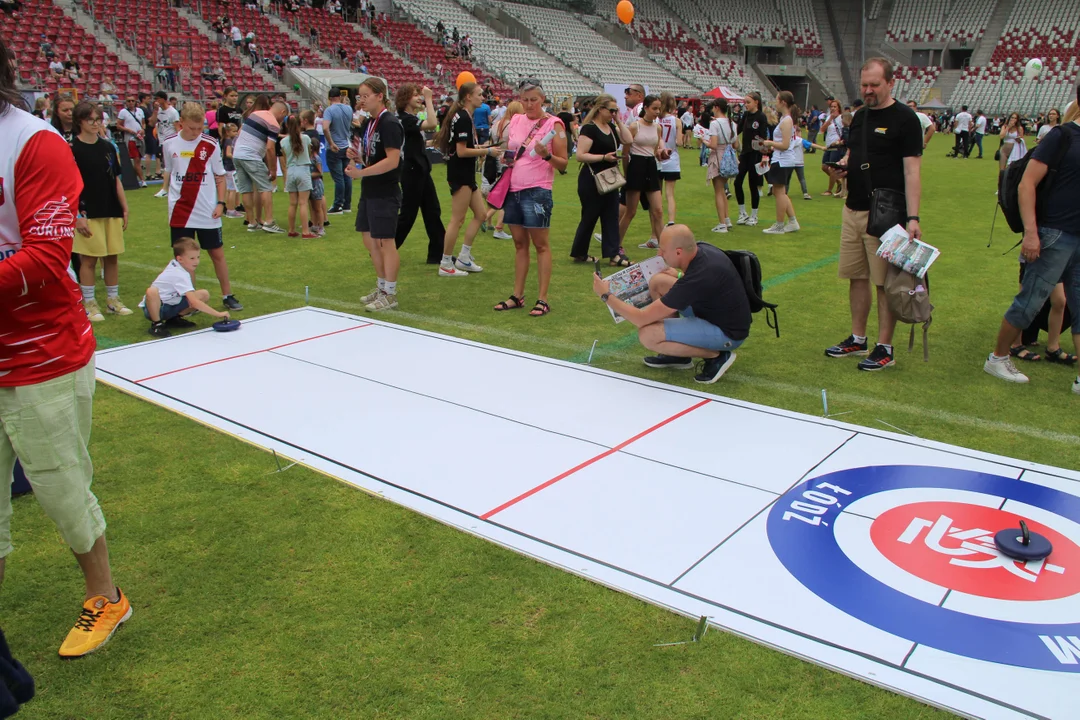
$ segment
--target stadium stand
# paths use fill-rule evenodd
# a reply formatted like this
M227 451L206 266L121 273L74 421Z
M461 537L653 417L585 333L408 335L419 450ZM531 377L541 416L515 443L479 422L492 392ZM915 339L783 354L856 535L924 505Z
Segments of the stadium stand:
M558 61L546 53L501 35L472 15L461 5L449 0L395 0L395 7L406 13L417 23L433 33L439 20L448 28L456 27L462 33L468 33L473 40L474 55L479 62L490 71L514 83L523 77L534 75L542 80L549 95L568 96L595 92L601 89L596 83Z
M896 81L893 92L894 96L905 101L912 100L923 102L926 90L934 85L941 71L941 67L911 67L901 66L894 69Z
M972 45L982 37L996 5L996 0L897 0L890 15L886 38L893 42L929 42L938 43L953 42Z
M815 15L810 0L779 0L775 3L763 3L756 0L727 0L722 3L702 3L697 0L669 0L669 4L685 23L722 54L735 55L739 50L738 42L740 38L776 39L794 43L798 56L821 57L823 53Z
M294 55L300 58L302 65L306 67L330 67L328 60L310 47L299 43L260 12L246 7L240 0L221 0L211 1L205 0L199 4L202 18L209 24L223 16L227 16L244 32L253 31L264 55L277 53L286 59Z
M198 97L211 97L230 84L247 91L274 91L274 86L252 70L246 60L225 46L213 42L202 34L164 0L82 0L82 5L101 24L112 29L116 36L140 56L153 65L181 65L178 89ZM201 78L198 70L206 64L224 69L225 79L212 81ZM174 57L163 58L160 53L163 42L176 44L169 48ZM180 50L180 43L189 44L190 52Z
M17 59L19 79L27 86L53 92L61 88L76 88L81 96L97 97L101 90L102 83L107 80L113 87L112 95L122 97L128 94L152 90L151 84L76 23L65 15L61 8L46 0L23 0L23 10L13 14L0 14L0 29ZM79 79L74 81L69 79L57 80L50 73L48 60L38 54L42 35L46 36L61 61L67 56L79 64Z

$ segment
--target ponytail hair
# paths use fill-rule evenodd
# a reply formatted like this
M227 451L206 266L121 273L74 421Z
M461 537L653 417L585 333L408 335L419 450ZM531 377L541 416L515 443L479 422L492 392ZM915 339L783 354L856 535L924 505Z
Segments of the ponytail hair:
M660 97L661 105L661 116L672 113L676 110L677 104L675 96L670 92L665 91L661 93Z
M296 158L300 158L303 154L303 142L300 127L301 123L300 119L297 115L293 114L288 119L286 124L291 154Z
M363 86L367 86L373 93L382 95L384 107L388 110L391 109L388 86L384 81L379 78L373 76L369 76L359 85Z
M450 129L457 112L462 109L467 98L475 91L478 86L476 82L465 82L459 89L457 98L451 105L446 114L443 122L435 139L435 147L439 149L444 155L449 155L451 150L450 135Z
M642 108L639 114L639 118L644 118L647 108L651 106L651 104L660 100L660 97L653 95L647 95L643 100L642 104Z

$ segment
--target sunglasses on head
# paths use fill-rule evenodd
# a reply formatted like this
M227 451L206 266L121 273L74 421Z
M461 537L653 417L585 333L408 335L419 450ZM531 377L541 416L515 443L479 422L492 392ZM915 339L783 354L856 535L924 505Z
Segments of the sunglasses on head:
M518 83L518 91L524 91L542 87L541 82L535 78L525 78Z

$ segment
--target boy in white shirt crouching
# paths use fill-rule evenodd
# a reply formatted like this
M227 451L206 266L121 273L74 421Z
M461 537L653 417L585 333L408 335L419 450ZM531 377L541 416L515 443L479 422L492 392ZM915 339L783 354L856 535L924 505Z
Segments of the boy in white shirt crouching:
M151 336L161 338L171 336L168 327L194 327L195 323L182 317L200 311L218 318L229 319L229 313L217 311L208 305L209 293L206 289L196 290L193 286L194 273L199 264L201 255L199 244L194 239L185 237L179 239L173 244L174 258L154 281L139 304L151 325L148 331Z

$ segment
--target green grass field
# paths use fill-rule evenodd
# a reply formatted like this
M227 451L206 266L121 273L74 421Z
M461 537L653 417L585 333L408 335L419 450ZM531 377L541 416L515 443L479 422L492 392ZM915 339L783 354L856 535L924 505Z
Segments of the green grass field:
M106 514L115 577L133 602L134 617L98 655L62 663L55 652L78 613L83 584L74 560L32 496L16 500L12 524L16 551L8 560L3 623L10 645L37 679L39 694L19 718L775 718L931 718L943 712L718 631L696 645L654 649L652 644L689 638L693 622L453 530L298 466L278 475L269 454L149 404L99 385L91 450L97 468L94 487ZM557 179L552 237L555 260L550 316L538 319L489 309L511 291L513 243L480 236L474 254L487 271L460 281L440 280L423 261L427 241L420 222L403 249L399 311L379 318L546 356L583 361L593 340L600 340L594 362L603 368L820 416L822 387L843 421L886 430L883 422L925 438L1068 468L1080 467L1080 398L1068 392L1074 372L1044 363L1025 366L1031 385L1010 385L987 376L981 367L1017 283L1016 251L1001 255L1015 240L1001 221L993 248L985 248L993 210L996 162L945 159L946 143L937 139L924 162L922 214L925 238L944 252L934 272L930 363L906 349L906 327L897 335L897 366L881 373L857 373L853 361L826 359L821 350L848 335L847 286L835 277L842 201L818 196L826 184L815 154L806 158L812 201L794 200L803 232L776 237L761 234L773 215L772 199L762 200L762 225L716 237L712 197L694 153L685 152L678 216L703 239L757 252L768 280L766 298L778 303L782 337L776 340L760 315L733 368L714 386L696 386L689 375L648 370L628 324L615 325L590 291L590 266L572 265L567 255L579 213L574 173ZM357 299L373 285L374 274L349 216L334 217L327 240L304 241L244 232L239 220L226 220L226 248L243 319L300 306L307 285L314 305L362 314ZM121 295L132 307L170 256L164 201L144 190L128 194L133 214L121 267ZM111 316L94 327L101 347L146 340L146 320ZM444 438L415 438L417 447L460 458L471 447L467 429L448 428ZM626 245L631 258L642 259L647 220L639 214ZM465 368L446 368L433 356L429 366L452 382L476 382ZM210 264L204 257L199 283L221 300ZM278 222L284 224L287 195L275 195ZM447 219L449 205L440 167L435 172ZM289 378L266 378L268 394ZM534 273L526 294L530 306L536 295ZM721 508L701 508L700 523Z

